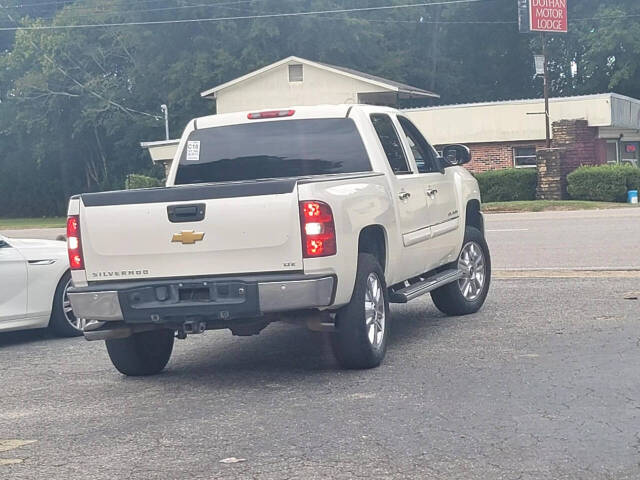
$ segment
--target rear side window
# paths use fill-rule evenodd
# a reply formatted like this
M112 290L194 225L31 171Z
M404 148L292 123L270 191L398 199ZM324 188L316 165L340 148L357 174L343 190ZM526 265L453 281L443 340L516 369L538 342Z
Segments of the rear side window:
M371 120L381 143L389 163L392 169L395 174L403 174L412 173L409 168L407 160L399 137L391 119L388 115L382 114L372 114Z
M175 184L189 184L249 180L331 174L365 172L372 170L362 139L353 120L344 118L328 119L288 120L259 122L197 130L191 133L180 159Z

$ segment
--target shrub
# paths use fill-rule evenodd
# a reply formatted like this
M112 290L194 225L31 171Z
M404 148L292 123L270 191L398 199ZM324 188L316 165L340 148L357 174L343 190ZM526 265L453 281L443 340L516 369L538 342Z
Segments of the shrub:
M156 178L137 174L131 174L127 176L125 183L125 189L132 189L151 188L165 185L163 181Z
M627 190L636 190L640 188L640 169L630 166L606 165L592 167L588 166L581 167L568 175L568 192L572 199L581 200L613 202L625 202L627 199Z
M630 169L627 178L627 186L628 190L640 190L640 168L626 167Z
M537 178L537 169L531 168L520 168L522 169L510 168L512 169L498 170L481 173L476 175L479 185L483 202L498 202L535 200L536 196Z

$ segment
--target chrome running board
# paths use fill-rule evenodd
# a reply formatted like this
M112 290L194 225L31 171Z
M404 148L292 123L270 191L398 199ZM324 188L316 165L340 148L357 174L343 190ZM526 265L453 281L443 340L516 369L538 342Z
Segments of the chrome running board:
M427 277L422 276L399 285L400 288L391 287L390 292L390 297L389 301L392 303L407 303L407 302L441 287L458 280L462 277L462 272L456 269L449 269L432 275ZM405 283L411 283L408 285Z

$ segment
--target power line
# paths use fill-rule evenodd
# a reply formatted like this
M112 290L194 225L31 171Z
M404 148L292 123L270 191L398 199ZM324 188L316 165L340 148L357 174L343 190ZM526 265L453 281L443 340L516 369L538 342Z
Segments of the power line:
M109 14L118 15L132 13L145 13L165 11L171 11L198 8L213 8L226 7L236 5L246 4L258 1L269 1L267 0L236 0L234 1L226 1L214 3L204 3L154 8L146 9L124 10L118 10L116 5L109 5L109 7L114 7L117 9L103 9L92 7L85 7L81 6L65 8L62 12L81 12L76 15L82 17L97 14ZM52 20L58 12L52 17L37 17L46 20ZM146 2L137 2L142 3L156 2L161 0L150 0Z
M486 2L489 0L446 0L448 1L430 2L425 2L409 4L377 6L373 7L363 7L340 9L282 13L249 15L230 17L220 17L187 19L169 20L125 22L94 24L58 25L15 27L1 27L0 31L35 30L55 30L131 26L192 23L201 22L211 22L275 18L308 16L328 14L351 13L357 12L378 11L445 5L480 3Z
M417 20L403 20L381 19L363 19L355 17L319 17L318 20L361 20L374 23L393 23L416 24L428 24L435 25L450 24L454 25L459 24L472 24L505 25L511 24L516 25L520 22L516 21L504 20L494 20L482 21L478 20L442 21L433 21L421 19ZM626 15L592 17L586 18L569 18L569 23L576 22L583 22L613 19L636 18L640 17L640 14L624 14Z
M66 5L76 3L77 0L59 0L57 1L53 1L37 3L32 3L13 5L7 5L3 8L8 9L23 9L32 7L37 6L60 5ZM136 4L142 4L163 2L167 0L136 0ZM78 5L74 5L73 9L78 8L87 8L87 6Z
M29 8L35 6L60 5L65 5L73 3L76 3L77 0L57 0L59 1L54 1L38 3L34 3L13 5L7 5L3 8L20 9ZM136 4L142 4L163 2L167 0L136 0ZM87 8L86 6L78 5L74 5L74 8Z
M245 4L258 1L269 1L267 0L239 0L239 1L219 3L191 5L178 7L167 7L152 9L126 10L111 10L65 9L64 13L71 11L83 11L74 15L77 17L91 17L97 15L108 15L112 16L129 14L168 11L184 8L196 8L218 7L224 9L241 12L246 11L246 10L239 8L234 8L233 5ZM54 20L60 12L56 12L53 16L38 16L36 20ZM0 27L2 27L9 24L0 24ZM162 1L160 0L149 0L152 1Z
M363 19L355 17L318 17L317 20L361 20L374 23L391 23L414 24L443 25L450 24L454 25L465 24L508 24L518 24L518 21L472 21L474 20L466 21L432 21L420 19L418 20L407 20L373 19Z
M433 21L421 19L415 20L403 20L381 19L366 19L355 17L335 17L319 17L315 20L360 20L372 23L389 23L439 25L464 25L468 24L493 25L518 25L518 21L501 20L489 21L470 20L452 21ZM569 23L578 22L598 21L599 20L618 19L635 18L640 17L640 14L626 14L617 16L607 16L569 19Z
M55 5L72 3L76 0L64 0L62 1L56 1L37 3L23 4L15 5L4 7L2 8L26 8L34 6L40 6Z
M290 12L270 14L262 14L222 17L200 18L169 20L106 23L96 24L55 25L33 26L0 27L0 31L77 29L152 25L226 21L291 17L363 12L444 5L464 4L488 2L493 0L451 0L435 2L425 2L410 4L349 8L303 12ZM106 13L121 14L138 12L142 13L158 11L167 11L192 8L223 7L267 0L235 0L237 1L167 7L152 9L117 11L106 11L94 10L93 13ZM437 25L477 24L498 25L517 24L517 21L498 20L492 21L436 21L414 20L392 20L360 19L366 21L376 23L439 24ZM570 19L569 23L640 17L640 14L626 14L584 18ZM39 4L23 4L11 8L50 4L67 4L74 0L56 2L47 2ZM333 20L360 20L353 17L324 17ZM144 0L138 3L150 3L162 0ZM5 10L12 7L1 7Z
M598 17L586 18L569 19L569 23L573 22L592 21L612 19L629 18L635 18L640 17L640 14L624 14L626 15L608 16L602 16Z

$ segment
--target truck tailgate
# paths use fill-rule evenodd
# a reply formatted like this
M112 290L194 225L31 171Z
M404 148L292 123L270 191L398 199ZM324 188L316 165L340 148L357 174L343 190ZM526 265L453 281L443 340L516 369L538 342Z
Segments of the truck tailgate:
M173 187L158 189L90 194L81 196L80 222L85 266L88 281L122 280L128 279L185 277L302 270L302 255L298 197L295 179L279 181ZM177 217L170 218L170 211L175 212L175 206L179 208ZM197 210L202 220L189 216Z

